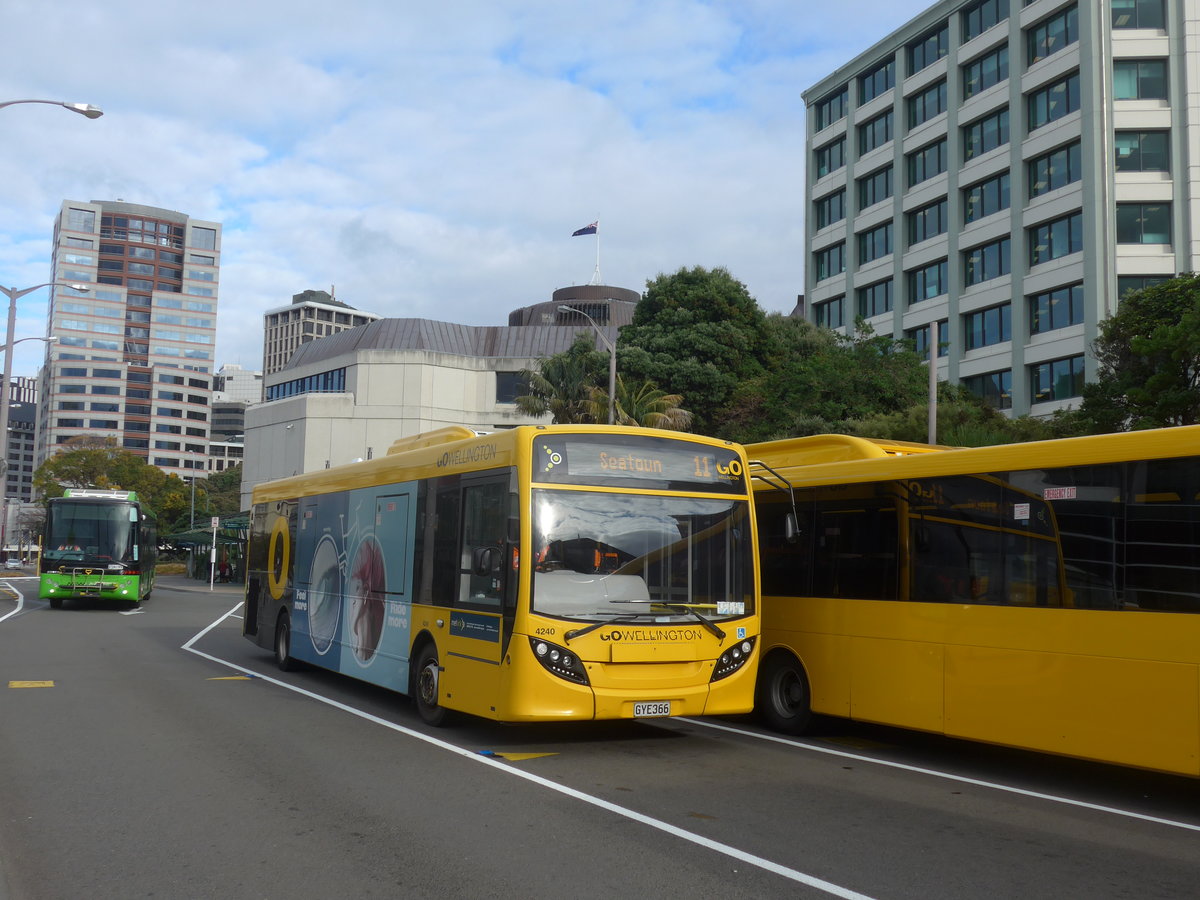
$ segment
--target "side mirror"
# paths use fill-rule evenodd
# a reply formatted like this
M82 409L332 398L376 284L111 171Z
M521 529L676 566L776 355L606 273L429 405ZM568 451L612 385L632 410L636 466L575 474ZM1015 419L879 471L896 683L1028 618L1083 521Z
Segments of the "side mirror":
M489 576L499 572L502 558L500 549L496 547L477 547L472 552L472 572L477 576Z
M799 527L794 513L788 513L785 518L785 524L784 528L785 534L785 539L789 544L793 544L797 542L799 535Z

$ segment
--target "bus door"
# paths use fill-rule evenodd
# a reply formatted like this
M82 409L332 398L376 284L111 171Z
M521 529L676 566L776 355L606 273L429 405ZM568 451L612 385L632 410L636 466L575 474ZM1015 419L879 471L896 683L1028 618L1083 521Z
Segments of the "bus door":
M515 577L507 577L512 567L504 564L510 551L507 539L510 505L509 472L476 478L466 477L460 482L457 577L441 652L441 694L448 706L481 716L495 718L501 679L501 664L508 637L504 632L505 597L511 581L515 585Z

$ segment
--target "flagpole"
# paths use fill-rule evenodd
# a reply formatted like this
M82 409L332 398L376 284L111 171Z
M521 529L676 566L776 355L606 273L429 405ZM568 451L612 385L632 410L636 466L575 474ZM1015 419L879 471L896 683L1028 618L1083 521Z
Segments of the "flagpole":
M600 235L598 225L599 220L597 218L596 243L596 264L594 273L592 283L598 285L602 283L600 269Z

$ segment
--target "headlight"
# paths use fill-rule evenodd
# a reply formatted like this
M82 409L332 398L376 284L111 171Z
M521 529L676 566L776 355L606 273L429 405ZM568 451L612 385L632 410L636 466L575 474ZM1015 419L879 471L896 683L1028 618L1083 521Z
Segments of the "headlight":
M585 685L590 683L582 662L571 651L541 639L530 637L530 643L534 657L549 671L559 677L572 682Z
M710 682L714 682L729 676L741 668L751 657L754 647L755 637L742 639L721 654L716 663Z

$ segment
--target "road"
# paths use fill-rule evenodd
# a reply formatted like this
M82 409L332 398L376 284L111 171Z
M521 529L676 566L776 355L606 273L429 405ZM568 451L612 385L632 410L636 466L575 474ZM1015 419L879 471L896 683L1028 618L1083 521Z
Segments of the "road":
M167 577L141 611L78 603L56 612L37 600L34 580L10 577L11 597L0 604L0 900L72 900L76 898L583 897L819 897L930 898L1195 897L1200 883L1200 781L1014 752L886 729L828 722L815 737L784 740L745 720L684 720L544 726L500 726L472 719L429 730L404 698L315 669L280 674L267 654L241 637L237 592Z

